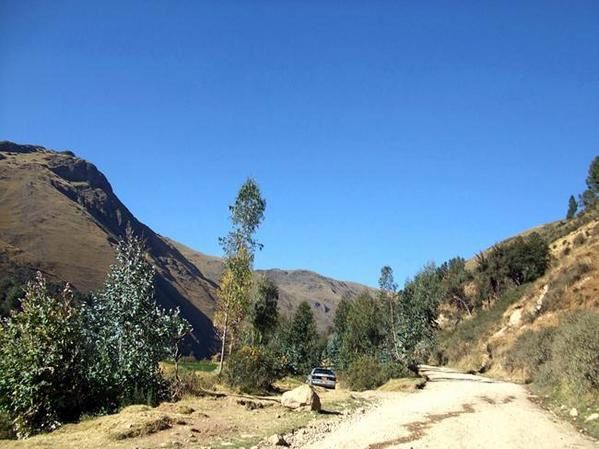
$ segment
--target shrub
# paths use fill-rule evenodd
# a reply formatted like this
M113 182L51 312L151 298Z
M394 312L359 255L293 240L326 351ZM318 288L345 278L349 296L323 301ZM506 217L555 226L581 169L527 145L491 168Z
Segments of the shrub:
M280 372L271 353L263 347L246 345L242 347L229 356L223 373L225 382L229 385L236 388L245 393L250 393L263 392L270 389L273 382L280 377Z
M409 369L402 365L397 363L382 363L376 358L370 355L361 355L354 360L343 374L348 385L352 390L359 391L372 390L382 385L392 378L399 378L411 376L412 374Z
M380 362L372 356L368 355L361 355L352 362L344 374L349 387L353 390L357 391L361 391L373 389L385 383L387 379L383 372L383 368Z
M15 436L13 432L11 419L10 419L9 415L3 412L0 412L0 440L7 439L11 439Z
M581 233L580 233L574 238L573 242L575 246L579 246L585 243L586 241L586 240L585 236Z
M51 295L42 276L38 273L36 280L28 284L22 304L22 312L14 314L0 324L0 410L12 418L17 437L25 437L38 430L52 430L65 421L77 418L82 409L87 389L85 371L86 348L83 341L82 320L78 309L73 305L71 291L66 288L61 297Z
M599 314L588 311L580 311L572 314L562 321L551 347L551 355L550 370L544 374L549 377L545 382L557 383L564 394L579 398L589 395L597 398L599 394Z
M541 366L551 360L551 348L555 332L555 328L545 328L539 331L527 331L520 335L506 356L506 368L512 370L523 369L528 375L530 381L536 376Z

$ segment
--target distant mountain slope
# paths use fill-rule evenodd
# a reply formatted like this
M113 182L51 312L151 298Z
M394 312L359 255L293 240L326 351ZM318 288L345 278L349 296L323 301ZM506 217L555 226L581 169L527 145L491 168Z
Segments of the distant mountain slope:
M69 281L79 290L85 292L100 286L114 257L114 245L119 237L124 236L128 225L139 235L143 235L147 242L152 261L157 270L156 288L158 300L167 307L178 306L194 327L197 339L192 348L197 355L207 355L215 338L209 318L214 308L213 283L207 278L174 247L135 218L116 196L107 180L94 165L67 152L59 153L39 147L0 142L0 253L4 255L0 260L13 264L39 269L57 280Z
M327 332L333 323L335 312L339 301L344 297L353 297L365 291L372 291L373 289L357 283L341 281L326 277L314 272L306 270L293 270L270 269L255 271L259 275L264 275L276 283L279 288L280 297L279 302L279 308L282 313L289 315L301 301L307 301L314 309L318 327L321 332ZM191 261L210 279L217 283L223 271L223 262L221 258L207 255L172 240L169 240L181 253Z
M192 351L199 356L209 355L215 342L211 321L215 306L215 291L222 268L221 259L200 253L159 235L137 220L115 194L105 176L92 164L68 152L56 152L37 146L0 142L0 274L16 267L42 271L55 281L67 281L84 293L100 286L114 257L114 246L118 238L124 236L128 226L146 239L152 261L157 270L156 289L159 302L168 307L178 306L194 327L197 340ZM345 294L353 295L366 288L356 284L337 281L306 271L267 270L265 273L279 283L281 294L280 307L283 313L291 312L301 300L307 300L313 305L319 329L324 332L331 324L337 304Z

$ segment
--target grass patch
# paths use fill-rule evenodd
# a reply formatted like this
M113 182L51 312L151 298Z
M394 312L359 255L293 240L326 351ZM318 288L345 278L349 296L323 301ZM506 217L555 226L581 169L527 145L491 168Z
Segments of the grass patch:
M212 372L216 370L218 366L218 364L209 360L185 360L179 362L179 369L184 370L202 372Z
M426 383L426 379L419 377L410 377L406 378L391 379L383 385L378 388L377 391L390 392L411 392L420 389L424 387Z

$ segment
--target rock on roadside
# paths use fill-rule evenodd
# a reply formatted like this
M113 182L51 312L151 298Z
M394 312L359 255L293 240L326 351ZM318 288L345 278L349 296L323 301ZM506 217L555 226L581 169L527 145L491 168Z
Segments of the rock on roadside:
M312 411L321 411L321 403L319 397L311 386L307 385L303 385L285 393L281 396L281 404L285 407L296 410L304 409L308 409Z

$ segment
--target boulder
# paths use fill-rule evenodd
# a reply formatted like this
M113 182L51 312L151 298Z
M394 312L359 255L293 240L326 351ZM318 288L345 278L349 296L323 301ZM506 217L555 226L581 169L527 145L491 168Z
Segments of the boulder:
M308 409L314 411L320 411L321 407L320 399L312 387L308 385L303 385L285 393L281 396L281 404L286 407L292 409Z

